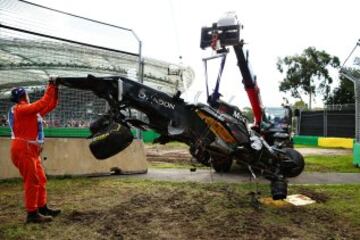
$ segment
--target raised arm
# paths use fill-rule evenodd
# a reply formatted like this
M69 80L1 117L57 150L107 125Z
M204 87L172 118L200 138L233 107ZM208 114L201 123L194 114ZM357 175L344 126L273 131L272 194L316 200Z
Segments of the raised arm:
M34 102L34 103L23 105L18 105L17 108L16 108L19 114L28 114L39 113L41 112L50 105L51 101L55 98L56 90L56 85L50 83L48 86L46 91L43 97L37 101Z
M55 90L55 94L53 98L51 100L50 104L45 107L45 108L40 111L40 115L43 117L50 112L57 106L58 102L58 87L56 86Z

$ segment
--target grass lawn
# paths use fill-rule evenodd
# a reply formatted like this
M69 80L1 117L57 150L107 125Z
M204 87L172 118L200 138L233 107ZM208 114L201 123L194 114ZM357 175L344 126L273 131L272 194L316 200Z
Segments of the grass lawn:
M182 162L184 163L178 162L174 163L166 162L158 162L154 161L156 162L150 162L149 165L152 168L164 169L169 168L189 169L194 167L195 166L188 162ZM209 167L199 164L195 164L196 168L207 168Z
M360 168L354 166L352 163L353 156L351 155L328 156L318 155L305 156L305 163L306 163L304 171L309 172L330 172L353 173L360 173ZM174 163L168 162L149 162L149 166L153 168L174 168L189 169L193 167L188 160L183 162L178 162ZM200 164L196 164L196 168L208 168ZM235 163L232 168L237 171L239 167Z
M294 144L294 147L295 149L300 148L319 148L319 146L311 145L306 145L298 144Z
M289 193L304 193L315 199L319 203L303 207L294 207L276 208L262 205L258 211L250 205L249 191L253 190L253 186L246 184L209 184L164 182L129 179L117 177L93 178L51 179L48 185L50 203L63 208L63 213L51 223L42 225L30 224L23 224L24 214L22 203L21 181L0 182L0 239L158 239L304 239L359 239L360 233L360 189L358 185L294 186L289 187ZM269 196L269 186L265 184L260 186L263 196Z
M353 156L351 155L329 156L315 155L311 156L309 156L305 157L305 162L306 164L305 171L312 172L332 172L353 173L360 173L360 168L356 167L352 164Z
M316 155L316 150L313 155L305 155L305 162L306 164L305 171L310 172L332 172L355 173L360 173L360 168L355 167L352 163L353 156L347 152L343 155L332 155L328 153L321 155L321 152ZM188 160L170 161L164 161L167 159L162 159L158 161L150 161L150 167L155 168L193 168L189 158ZM164 145L157 144L153 145L149 144L149 147L153 146L160 150L166 150L187 149L187 146L182 143L175 142ZM296 145L295 148L309 148L308 146ZM196 168L205 168L207 167L200 164L196 164ZM238 168L235 163L232 168L236 169ZM330 149L333 151L335 149Z

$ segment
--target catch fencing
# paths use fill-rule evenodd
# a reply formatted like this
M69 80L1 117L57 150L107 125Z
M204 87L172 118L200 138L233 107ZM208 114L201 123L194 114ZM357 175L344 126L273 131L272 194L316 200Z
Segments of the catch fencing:
M0 127L6 127L7 113L12 104L9 100L10 90L17 85L25 87L30 96L31 101L35 101L43 95L46 83L51 75L66 77L85 77L89 74L97 76L124 76L172 95L178 90L182 91L189 87L194 78L194 73L191 68L149 58L142 57L141 42L133 30L73 15L21 0L1 0L0 5ZM92 92L82 91L61 87L58 107L45 117L45 126L52 128L87 128L92 121L107 110L105 101L96 97ZM80 136L83 131L79 130Z

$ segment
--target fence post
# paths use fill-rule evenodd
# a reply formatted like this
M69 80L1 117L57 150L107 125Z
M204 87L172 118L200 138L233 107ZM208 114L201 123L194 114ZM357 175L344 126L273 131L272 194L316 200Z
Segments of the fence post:
M323 136L326 137L327 137L327 109L325 106L323 113Z
M295 119L297 119L296 134L296 135L300 135L301 133L301 122L302 110L299 111L299 116Z

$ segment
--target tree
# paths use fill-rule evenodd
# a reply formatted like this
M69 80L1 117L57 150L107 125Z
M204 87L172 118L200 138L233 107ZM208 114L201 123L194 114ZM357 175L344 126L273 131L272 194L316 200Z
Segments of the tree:
M313 47L306 48L301 55L288 56L278 60L277 65L278 70L286 76L280 84L279 90L283 92L290 92L293 97L303 100L301 95L304 94L309 96L309 108L311 109L312 98L318 93L324 96L324 100L326 99L330 91L330 84L332 83L332 79L329 73L329 67L337 68L340 63L338 57L330 55L324 51L318 51Z
M348 104L355 103L354 88L354 83L344 76L340 74L340 85L336 88L333 91L326 102L326 104L330 105L333 104ZM345 68L344 71L349 75L357 79L359 79L360 78L360 74L359 70L350 68Z
M298 101L296 101L293 105L292 107L295 109L307 110L308 108L308 106L304 101L300 100Z
M354 92L354 83L344 77L340 77L340 85L336 88L333 91L329 97L326 102L327 105L338 104L344 104L355 103Z

